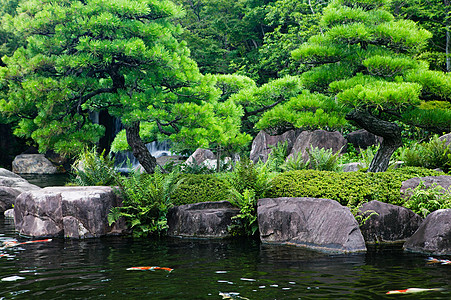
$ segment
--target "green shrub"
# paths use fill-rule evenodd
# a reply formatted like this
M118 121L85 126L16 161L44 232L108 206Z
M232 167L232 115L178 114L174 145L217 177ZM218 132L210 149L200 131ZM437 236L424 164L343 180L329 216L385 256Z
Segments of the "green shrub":
M166 215L171 205L171 195L178 185L177 180L177 176L174 172L167 175L160 174L158 167L157 170L153 175L145 174L141 174L137 171L132 171L127 178L123 176L119 178L118 183L119 187L118 192L123 199L122 207L116 207L112 208L108 217L110 225L121 217L125 218L128 224L133 230L134 236L144 236L150 234L160 234L167 229L167 222Z
M434 185L429 188L428 189L424 183L425 182L421 182L415 189L411 190L409 188L410 195L404 204L405 207L409 208L416 213L424 217L435 210L451 208L451 187L447 190L440 186Z
M254 190L250 190L246 189L241 193L237 192L237 190L233 189L231 191L231 197L229 201L236 206L240 208L240 213L232 218L232 223L228 229L230 233L234 236L253 236L257 233L258 229L257 214L257 201L256 196Z
M311 169L323 171L339 171L339 155L340 151L334 154L332 149L327 149L310 146L310 149L306 149L309 156L309 166Z
M407 166L415 166L427 168L432 169L439 168L448 173L451 169L451 147L445 147L445 141L441 141L436 134L429 142L413 145L412 147L404 149L401 154L401 158Z
M400 190L402 182L410 178L421 176L440 175L441 173L425 169L415 168L402 168L396 170L378 173L351 172L339 173L328 171L305 170L285 172L280 174L273 179L271 188L267 192L267 197L303 197L326 198L335 200L343 205L354 206L372 200L376 200L397 205L401 205L404 201L401 199Z
M181 205L202 202L220 201L229 199L229 190L231 187L229 182L212 174L181 174L179 177L180 181L171 198L174 205Z
M105 186L114 185L117 177L120 177L114 168L114 158L112 158L111 154L106 155L104 150L100 155L95 147L91 148L92 149L85 148L79 155L77 159L72 166L73 178L72 176L71 182L76 185L85 186Z

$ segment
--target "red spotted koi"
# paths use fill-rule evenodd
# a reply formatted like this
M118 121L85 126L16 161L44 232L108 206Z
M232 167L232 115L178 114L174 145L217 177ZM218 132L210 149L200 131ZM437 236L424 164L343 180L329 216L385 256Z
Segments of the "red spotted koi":
M12 247L20 245L35 243L45 242L49 242L53 240L51 239L44 239L40 240L35 240L23 242L11 241L7 241L3 242L3 247L0 248L0 249L9 248L7 247Z
M142 266L140 267L132 267L125 269L128 270L139 270L144 271L148 270L152 271L157 270L164 270L172 273L173 269L167 267L149 266Z
M451 264L451 260L439 259L431 257L430 256L427 260L427 263L430 264L439 264L446 265Z
M431 289L425 288L407 288L409 289L399 290L395 290L387 292L386 294L409 294L426 292L437 291L443 291L443 289L441 288L429 288Z

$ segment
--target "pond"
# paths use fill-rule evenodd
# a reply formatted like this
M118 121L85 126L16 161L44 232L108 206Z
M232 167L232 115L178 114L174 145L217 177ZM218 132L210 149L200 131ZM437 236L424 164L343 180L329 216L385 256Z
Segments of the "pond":
M252 240L230 240L146 239L135 239L124 237L109 237L98 239L74 240L54 239L50 242L27 244L0 250L0 299L294 299L393 299L398 295L386 295L387 291L414 287L421 288L442 288L444 290L406 296L402 295L402 299L451 299L451 265L431 265L426 263L426 256L404 253L398 248L373 249L366 254L348 255L325 255L295 247L264 245ZM0 241L15 240L22 242L28 239L16 235L11 220L0 218ZM126 269L135 266L156 266L172 268L172 273L165 270L145 271L130 271Z

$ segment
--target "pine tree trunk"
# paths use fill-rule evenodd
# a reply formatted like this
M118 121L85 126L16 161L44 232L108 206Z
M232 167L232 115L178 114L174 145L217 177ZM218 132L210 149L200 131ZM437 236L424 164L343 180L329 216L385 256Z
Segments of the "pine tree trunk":
M379 119L370 114L368 111L356 109L347 114L346 119L354 121L361 127L369 132L382 137L383 141L380 146L378 151L374 157L368 169L368 172L385 172L388 168L390 159L392 155L398 148L402 146L401 132L402 132L401 128L397 125L393 123Z
M126 132L126 136L128 144L132 147L133 154L140 163L146 172L150 174L153 174L157 165L156 158L151 155L147 148L142 140L139 135L139 122L135 122L128 126L125 126Z

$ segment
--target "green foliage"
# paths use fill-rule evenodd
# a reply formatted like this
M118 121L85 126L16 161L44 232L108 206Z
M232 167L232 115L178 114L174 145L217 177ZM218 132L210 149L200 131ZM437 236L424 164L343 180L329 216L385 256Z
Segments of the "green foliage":
M301 153L297 153L287 158L285 162L279 167L284 171L304 170L305 170L309 168L310 161L308 159L305 163Z
M158 171L151 175L147 174L141 174L137 171L132 171L128 177L121 177L118 181L119 188L118 192L123 199L122 207L113 207L108 217L110 225L121 217L125 218L128 224L133 230L134 236L145 236L149 234L162 234L167 228L167 222L166 215L172 204L171 198L174 191L178 187L177 176L174 172L164 176Z
M230 184L234 190L240 194L243 194L245 190L252 191L255 197L260 198L264 197L266 191L270 185L270 181L272 177L269 170L268 165L270 164L260 164L254 165L252 161L248 159L243 159L237 163L229 177Z
M230 202L240 208L240 213L236 216L232 217L232 223L228 229L230 233L234 236L255 236L258 231L257 212L257 201L254 190L250 190L246 189L241 193L234 189L231 189L231 196L229 199Z
M258 122L254 127L261 129L281 130L288 128L295 128L312 129L316 128L333 129L341 128L347 124L342 109L332 98L319 94L313 94L307 91L303 91L300 95L293 97L287 102L272 109L264 113Z
M405 207L409 208L416 213L424 217L425 217L432 212L439 209L447 209L451 208L451 187L447 190L440 186L434 184L430 187L427 187L422 180L416 188L407 190L406 192L409 196L404 204Z
M229 191L231 187L229 182L225 179L220 179L214 175L204 174L199 175L195 174L183 174L179 175L180 183L175 190L171 198L174 205L181 205L202 202L221 201L229 199L230 195Z
M303 197L326 198L338 201L341 205L355 206L361 203L376 200L397 205L402 205L403 201L400 194L400 189L403 181L415 177L422 176L439 175L440 173L426 169L416 168L402 168L380 173L352 172L336 173L338 172L309 170L291 171L280 174L273 179L272 184L266 195L268 197Z
M114 159L109 152L107 156L104 151L99 155L97 148L94 147L90 149L86 148L79 154L77 159L72 166L73 177L71 181L73 184L83 186L108 186L115 185L119 176L114 167Z
M312 169L322 171L339 171L339 159L340 151L334 154L332 149L327 149L310 146L310 149L306 149L309 157L309 167Z
M444 170L442 171L449 172L451 169L451 147L445 145L445 141L440 140L436 134L429 142L425 142L420 144L415 144L408 148L403 149L401 154L401 158L407 166L413 166L422 167L430 169L434 169L438 168Z

